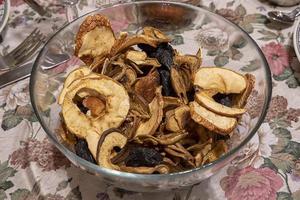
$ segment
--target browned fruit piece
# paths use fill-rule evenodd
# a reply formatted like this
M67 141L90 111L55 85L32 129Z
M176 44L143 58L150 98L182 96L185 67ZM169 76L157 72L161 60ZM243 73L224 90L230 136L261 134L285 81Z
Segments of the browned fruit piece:
M166 114L165 118L166 124L166 129L170 131L177 132L183 131L185 128L190 118L190 111L189 106L185 105L183 105L181 106L176 108L176 109L168 111Z
M83 105L91 111L91 116L94 117L98 117L102 115L103 113L104 115L105 109L105 102L104 102L98 98L97 97L89 96L83 100Z
M88 66L92 63L95 57L102 57L108 54L111 50L111 49L115 42L115 38L110 22L107 17L99 14L95 14L97 15L93 15L86 17L86 18L81 25L78 32L76 36L76 43L74 55L82 59Z
M184 77L180 75L177 68L176 67L172 67L171 70L171 80L172 86L178 97L186 104L188 103L187 92L185 82L183 78Z
M149 105L150 112L151 116L151 118L145 121L141 122L136 132L135 136L144 135L153 135L160 124L162 120L163 114L163 99L161 93L161 88L158 88L155 93L156 93L155 97L154 98Z
M160 85L160 78L159 74L156 69L155 71L151 72L146 76L143 77L139 80L138 80L134 86L134 89L137 94L141 96L149 103L152 101L155 96L155 92L156 88Z

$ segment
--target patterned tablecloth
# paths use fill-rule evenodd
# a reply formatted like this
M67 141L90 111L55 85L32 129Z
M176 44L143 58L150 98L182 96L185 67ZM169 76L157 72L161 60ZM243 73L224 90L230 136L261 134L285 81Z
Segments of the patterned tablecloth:
M283 200L300 199L300 125L299 121L300 113L300 65L295 55L292 45L292 36L293 26L280 30L276 27L269 26L266 19L266 12L276 8L263 1L257 0L203 0L201 5L220 14L244 28L257 42L265 54L273 74L273 95L269 111L264 123L244 151L245 155L235 164L227 167L217 174L193 188L189 199L197 200L202 199L259 200ZM90 175L75 167L50 143L35 116L30 104L28 79L0 90L0 199L27 200L39 199L56 200L67 199L71 200L84 199L92 200L127 199L184 199L186 192L150 194L144 194L126 191L109 186ZM58 29L66 22L65 11L58 0L44 1L40 2L51 13L46 17L40 17L21 0L11 0L11 10L7 33L4 41L0 46L3 54L13 48L20 42L36 27L40 29L46 34L50 34ZM80 0L78 7L80 15L94 9L95 1ZM217 55L219 64L224 64L230 55ZM248 64L245 70L255 70L255 62ZM277 8L285 10L293 8Z

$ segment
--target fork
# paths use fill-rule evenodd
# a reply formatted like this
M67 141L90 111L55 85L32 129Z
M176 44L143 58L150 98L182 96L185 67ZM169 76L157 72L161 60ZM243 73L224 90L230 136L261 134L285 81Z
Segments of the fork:
M0 57L0 61L1 67L0 65L0 70L8 70L10 69L18 66L31 58L34 53L38 50L45 40L47 38L36 28L26 39L13 50L9 53L6 55L2 57Z

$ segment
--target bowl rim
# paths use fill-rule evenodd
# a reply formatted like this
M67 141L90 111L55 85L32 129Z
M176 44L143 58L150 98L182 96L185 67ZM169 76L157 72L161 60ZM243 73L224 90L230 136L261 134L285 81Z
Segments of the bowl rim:
M231 156L239 152L252 138L256 133L259 128L265 119L271 98L272 92L272 81L270 68L266 59L262 51L258 45L252 37L245 31L240 27L222 16L200 7L198 7L188 4L178 2L162 1L148 1L138 1L124 3L120 3L112 5L104 6L101 8L91 11L68 23L63 26L49 38L43 47L40 51L37 57L34 62L30 78L30 97L32 106L35 113L39 122L46 133L50 139L55 145L62 153L67 155L66 158L70 157L74 160L81 166L84 166L89 171L97 172L99 174L111 177L119 178L121 177L132 181L136 180L151 181L159 179L159 180L173 178L179 178L186 175L191 174L205 170L214 166L221 163L225 160L230 159ZM72 23L87 16L109 8L121 6L132 5L139 5L142 4L155 4L176 5L184 7L213 15L221 20L225 21L241 31L253 44L256 48L257 52L260 56L265 67L266 89L265 87L266 93L265 94L266 98L263 107L262 112L255 126L250 133L241 143L231 150L226 153L216 160L207 164L203 165L199 167L188 170L179 172L167 174L139 174L120 171L115 170L102 167L85 160L78 156L67 148L61 143L57 141L51 133L43 119L43 117L39 114L37 104L34 97L34 85L36 78L36 73L38 66L38 62L42 56L45 48L50 41L57 35L66 28Z

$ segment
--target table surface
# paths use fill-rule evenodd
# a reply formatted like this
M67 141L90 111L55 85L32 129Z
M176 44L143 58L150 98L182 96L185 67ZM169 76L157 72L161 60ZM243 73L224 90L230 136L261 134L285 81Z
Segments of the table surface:
M293 27L277 30L264 24L267 11L274 9L286 10L293 9L270 6L265 1L255 0L227 0L221 1L203 0L202 4L238 24L248 31L262 49L268 60L273 76L273 95L269 111L265 121L255 136L244 150L245 154L242 158L224 169L217 174L193 188L189 199L196 200L200 199L261 200L267 200L278 199L283 200L300 199L300 125L299 121L300 113L300 81L300 66L292 46L292 37ZM109 186L72 165L49 141L37 121L30 104L28 79L6 87L0 90L0 199L26 200L37 199L57 200L68 199L76 200L83 199L93 200L126 199L184 199L187 191L179 192L168 192L153 194L145 194L126 191ZM21 0L11 0L11 10L7 33L4 41L0 46L3 55L23 40L35 27L39 27L44 33L50 34L58 29L66 22L65 14L59 0L40 1L52 15L43 18L39 16ZM85 0L80 0L78 7L80 15L93 10L95 1ZM245 14L248 18L243 17Z

